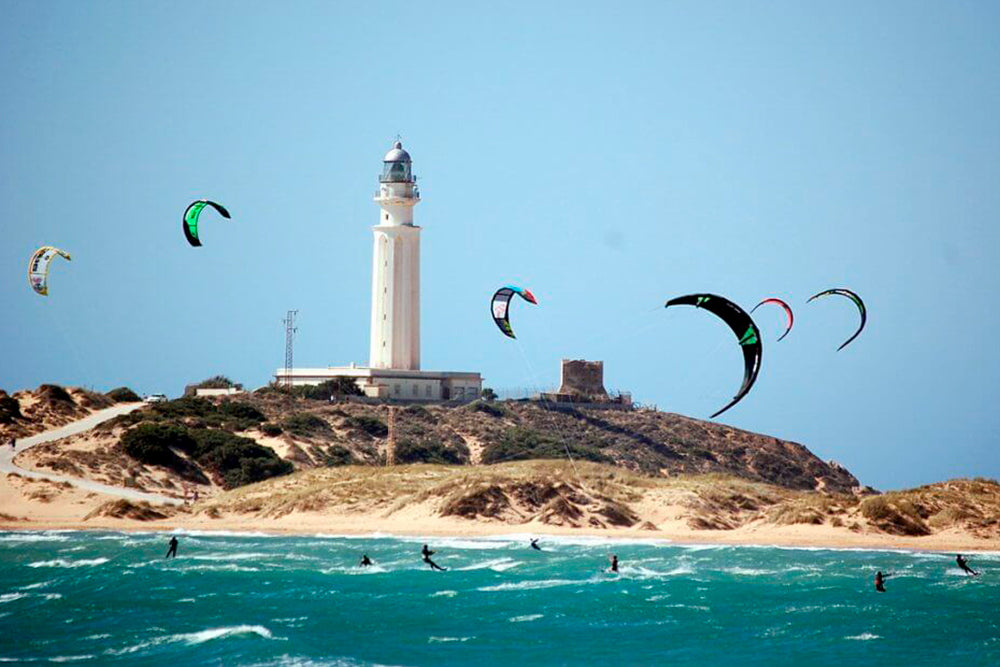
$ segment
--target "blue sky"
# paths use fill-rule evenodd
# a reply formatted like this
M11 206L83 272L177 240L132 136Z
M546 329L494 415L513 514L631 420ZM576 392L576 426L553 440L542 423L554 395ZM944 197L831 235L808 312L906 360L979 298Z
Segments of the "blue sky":
M694 309L660 309L669 297L699 291L722 293L748 308L772 294L790 301L798 317L793 332L778 344L783 318L778 309L757 311L765 339L763 370L754 391L720 421L800 442L883 489L961 476L1000 476L996 398L1000 362L996 353L1000 184L1000 6L989 2L701 3L323 3L5 2L0 28L0 305L0 386L10 391L49 382L178 394L186 383L222 372L250 386L264 385L283 360L283 312L300 309L297 365L323 366L367 361L371 233L378 212L371 199L383 154L399 131L421 179L423 364L426 369L480 371L494 388L553 385L561 357L605 360L606 382L664 410L705 418L728 400L743 377L739 352L725 326ZM515 343L498 334L488 314L488 296L507 281L530 287L540 305L514 304ZM179 226L187 202L204 196L225 203L235 219L203 223L203 248L189 248ZM53 267L50 298L34 296L24 278L28 255L41 244L58 245L74 257ZM835 285L853 288L869 303L869 327L850 347L834 351L856 328L857 313L846 299L804 303L811 294Z

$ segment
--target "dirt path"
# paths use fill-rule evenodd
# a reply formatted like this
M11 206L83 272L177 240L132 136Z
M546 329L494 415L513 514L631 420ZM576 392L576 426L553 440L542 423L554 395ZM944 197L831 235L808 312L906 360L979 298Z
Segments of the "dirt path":
M5 446L0 447L0 473L15 473L24 477L68 483L76 487L93 492L125 498L130 500L179 505L182 501L169 497L106 485L91 481L67 476L24 469L14 464L13 459L15 455L31 447L88 431L103 422L120 415L126 414L143 406L143 403L127 403L98 411L83 419L55 429L17 440L16 449Z

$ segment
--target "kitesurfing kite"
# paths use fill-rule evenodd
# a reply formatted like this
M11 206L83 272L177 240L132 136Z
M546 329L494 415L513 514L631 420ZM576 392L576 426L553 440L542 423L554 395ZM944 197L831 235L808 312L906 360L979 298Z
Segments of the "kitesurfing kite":
M182 224L182 228L186 238L191 246L197 247L202 245L198 236L198 224L201 212L207 206L211 206L223 217L227 219L231 218L230 214L222 205L212 201L206 200L197 200L189 205L184 213Z
M861 298L854 292L844 288L835 288L823 291L811 297L807 303L822 296L833 295L840 295L848 298L854 302L858 309L860 314L860 325L854 334L837 348L838 352L853 341L861 332L865 328L867 318L865 305Z
M63 250L50 246L43 246L34 252L29 262L28 271L28 277L29 283L34 291L39 294L44 296L48 295L48 278L50 265L53 259L57 256L61 256L67 260L71 260L70 255Z
M760 369L762 356L762 346L760 332L750 316L742 308L725 298L714 294L692 294L672 299L665 304L666 308L677 305L692 305L710 312L722 319L730 328L736 336L744 356L745 372L742 384L731 402L713 414L711 418L718 416L736 404L749 392L757 378Z
M516 294L530 303L537 305L537 301L531 292L527 289L515 286L509 285L503 287L495 292L491 301L491 313L495 323L502 332L507 336L511 338L516 338L510 324L509 317L510 302L514 295Z
M786 329L782 335L776 340L778 341L782 340L792 329L794 318L791 308L787 303L780 299L772 297L771 298L767 298L758 303L749 313L752 313L761 306L767 304L773 304L778 305L784 309L787 318Z

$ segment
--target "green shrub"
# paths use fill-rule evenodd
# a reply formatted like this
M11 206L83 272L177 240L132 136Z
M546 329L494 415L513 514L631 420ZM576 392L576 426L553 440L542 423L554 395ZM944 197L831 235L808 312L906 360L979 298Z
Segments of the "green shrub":
M367 415L360 415L358 416L350 416L345 421L345 426L358 429L374 437L385 437L388 433L388 426L378 418Z
M24 419L20 409L19 404L17 400L5 394L0 397L0 424L10 424L16 419Z
M227 389L233 387L241 387L241 385L234 382L224 375L217 375L200 382L194 385L195 388L204 389Z
M134 391L127 387L122 386L111 390L106 393L106 396L118 403L138 402L142 400Z
M184 461L172 449L176 448L187 453L193 453L197 444L185 428L169 425L153 423L143 423L127 431L122 437L120 442L126 454L137 461L147 464L164 466L179 472L186 467Z
M330 433L331 429L328 423L321 418L311 413L296 413L284 419L282 423L283 430L294 435L305 437L309 437L322 434Z
M218 408L210 401L203 398L191 397L182 397L174 400L152 404L152 412L159 418L179 421L188 418L199 418L218 417Z
M504 417L507 413L503 407L483 400L479 400L469 404L467 407L470 410L477 412L481 412L497 418Z
M234 428L234 430L246 430L254 427L265 421L266 417L263 413L253 406L244 402L230 401L224 401L218 407L218 412L226 418L226 425Z
M226 431L205 429L199 429L191 432L196 444L195 457L199 463L221 480L223 486L227 489L290 473L294 469L290 462L281 460L272 449L262 446L248 438L234 435Z
M41 384L37 393L44 399L54 401L74 403L73 399L69 393L61 386L49 384Z
M461 464L465 462L461 452L455 448L450 448L437 440L425 440L421 441L403 440L396 444L395 451L395 458L397 463L456 464Z
M611 458L603 454L596 447L568 443L545 434L530 429L517 427L506 430L500 442L486 447L483 451L482 462L488 464L516 460L539 459L566 459L568 455L575 459L587 460L606 463L613 462Z
M331 445L323 454L323 462L327 467L331 467L356 464L356 460L350 450L340 445Z
M276 437L282 434L283 430L281 426L277 424L268 422L261 425L260 429L262 433L266 436L271 437Z
M493 389L488 387L484 387L481 392L481 398L487 401L493 401L497 400L498 396Z
M409 405L402 409L403 415L409 418L419 420L429 421L433 422L436 421L435 417L424 406L418 405Z

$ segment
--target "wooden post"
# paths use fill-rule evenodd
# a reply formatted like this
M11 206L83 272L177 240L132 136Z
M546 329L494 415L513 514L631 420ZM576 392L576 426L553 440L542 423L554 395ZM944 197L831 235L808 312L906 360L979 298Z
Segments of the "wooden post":
M395 466L395 451L396 437L395 427L396 407L389 405L388 412L387 425L388 429L386 451L386 466Z

